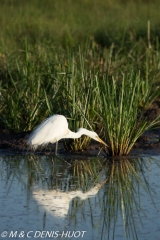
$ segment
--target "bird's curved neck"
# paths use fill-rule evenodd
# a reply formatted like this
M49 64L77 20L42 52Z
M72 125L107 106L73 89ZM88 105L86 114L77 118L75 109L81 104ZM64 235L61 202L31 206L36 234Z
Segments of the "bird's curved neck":
M80 130L79 128L77 132L73 132L69 130L69 134L65 137L68 138L75 138L73 139L80 138L83 134L89 136L90 136L90 132L92 132L84 128L80 128Z

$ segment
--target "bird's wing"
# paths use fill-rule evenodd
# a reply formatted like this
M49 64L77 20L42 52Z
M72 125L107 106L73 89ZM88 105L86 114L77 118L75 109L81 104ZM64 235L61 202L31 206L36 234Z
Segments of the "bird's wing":
M68 132L68 123L65 117L61 115L53 115L40 124L33 132L28 139L28 144L30 145L34 145L36 146L49 143L49 142L53 143L64 137Z

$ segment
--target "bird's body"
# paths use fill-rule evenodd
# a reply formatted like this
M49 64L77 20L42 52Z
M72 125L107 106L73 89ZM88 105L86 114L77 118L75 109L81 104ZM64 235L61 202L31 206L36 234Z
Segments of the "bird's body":
M34 148L36 148L40 145L46 145L49 143L55 143L59 141L60 139L65 138L71 138L76 139L74 138L79 138L83 135L86 135L94 139L95 140L100 142L107 146L98 136L96 133L83 128L78 129L78 130L76 133L69 130L68 127L68 123L66 118L62 115L57 115L57 114L48 118L39 125L30 135L26 143Z
M68 123L65 117L61 115L54 115L50 117L49 117L38 126L29 137L27 143L32 146L36 148L39 145L45 145L49 143L53 143L58 142L58 141L69 133L68 127Z

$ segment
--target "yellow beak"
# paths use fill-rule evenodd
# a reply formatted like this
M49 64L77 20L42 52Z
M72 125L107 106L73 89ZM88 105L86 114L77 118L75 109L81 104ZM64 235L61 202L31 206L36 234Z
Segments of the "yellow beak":
M101 143L108 147L108 145L98 137L97 136L97 140Z

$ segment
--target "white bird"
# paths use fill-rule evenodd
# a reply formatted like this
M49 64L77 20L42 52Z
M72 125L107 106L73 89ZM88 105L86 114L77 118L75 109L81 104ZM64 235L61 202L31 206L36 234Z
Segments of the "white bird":
M95 140L107 146L107 144L101 140L97 134L97 133L88 130L84 128L79 128L77 132L76 133L69 130L68 125L67 119L62 115L53 115L45 120L32 132L28 138L27 143L29 145L35 149L40 145L47 145L48 143L58 143L59 140L63 138L73 138L71 139L79 138L83 135L86 135ZM56 145L56 155L57 153L57 144Z

